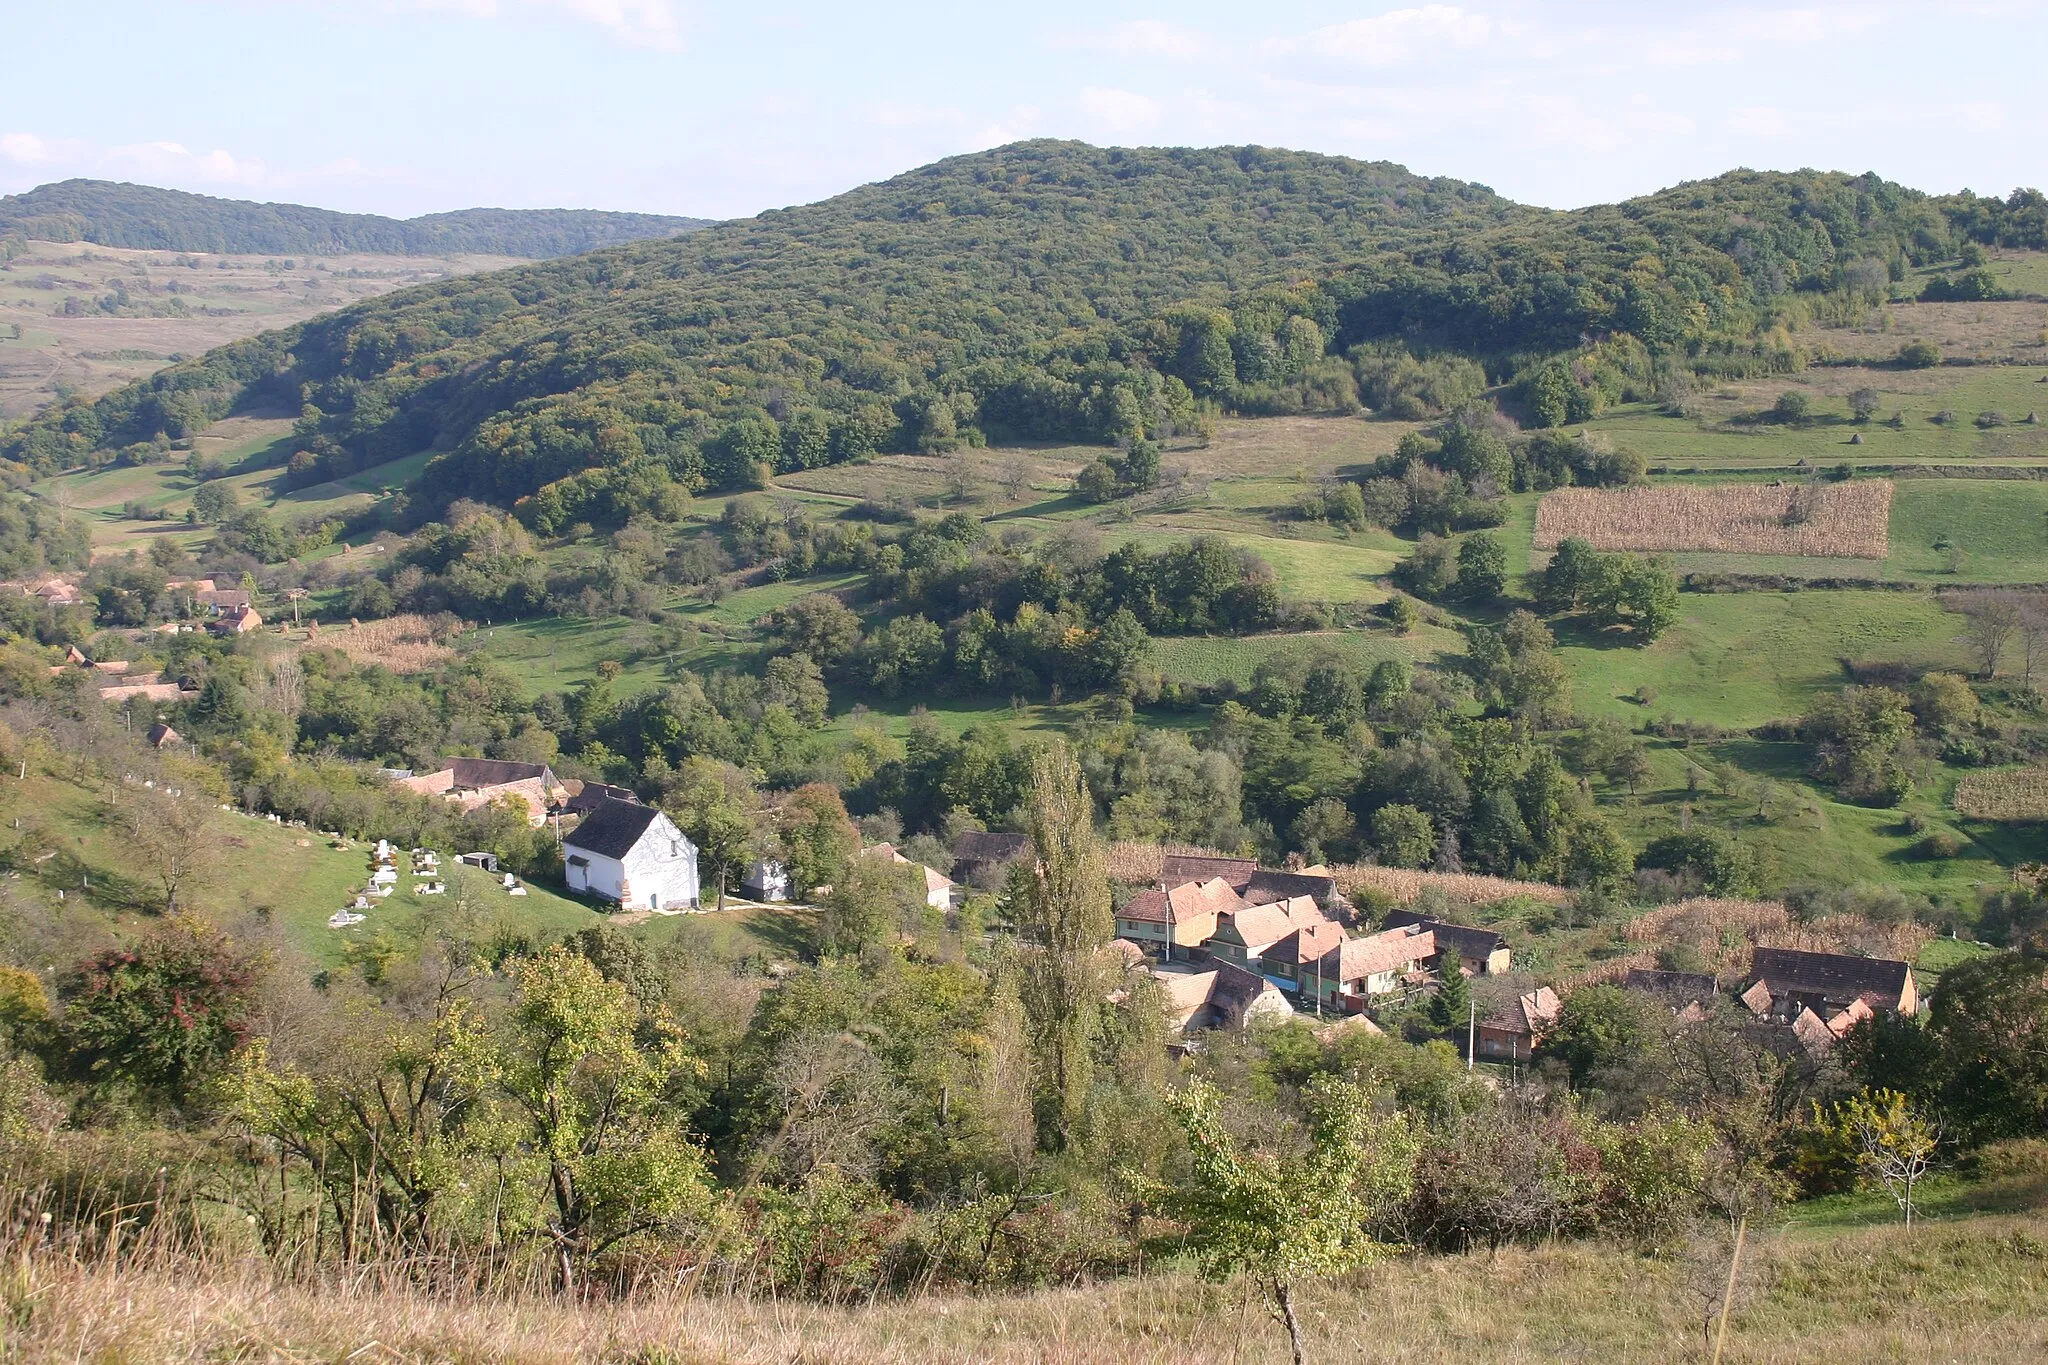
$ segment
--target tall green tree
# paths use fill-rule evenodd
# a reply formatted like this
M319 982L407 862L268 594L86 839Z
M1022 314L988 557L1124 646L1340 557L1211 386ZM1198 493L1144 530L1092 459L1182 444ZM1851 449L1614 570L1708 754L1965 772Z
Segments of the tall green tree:
M1078 764L1063 742L1055 742L1033 755L1027 826L1038 860L1015 912L1023 951L1020 992L1031 1027L1038 1062L1037 1073L1046 1089L1047 1126L1061 1143L1072 1137L1090 1082L1091 1055L1105 983L1102 956L1114 926L1104 853L1095 834L1093 802Z

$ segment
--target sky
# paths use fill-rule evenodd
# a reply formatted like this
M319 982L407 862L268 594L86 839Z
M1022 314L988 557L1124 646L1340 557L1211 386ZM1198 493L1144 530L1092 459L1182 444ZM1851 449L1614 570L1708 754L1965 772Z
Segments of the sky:
M1566 208L1619 199L1734 168L1867 170L1924 190L1996 193L2048 183L2048 100L2043 99L2048 3L1853 4L1797 8L1655 3L1207 3L823 3L807 0L91 0L68 4L6 0L0 30L16 56L0 89L0 194L74 176L121 179L213 194L404 216L480 205L627 209L724 218L811 201L953 155L1038 136L1121 145L1265 144L1400 163L1417 172L1479 182L1524 203Z

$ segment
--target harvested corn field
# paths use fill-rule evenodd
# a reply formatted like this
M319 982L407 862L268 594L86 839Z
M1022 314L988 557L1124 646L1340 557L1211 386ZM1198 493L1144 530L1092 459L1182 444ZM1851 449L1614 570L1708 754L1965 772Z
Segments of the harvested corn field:
M1954 797L1955 808L1962 814L1976 818L2001 821L2048 821L2048 765L2038 764L2027 767L1969 774L1957 786Z
M321 629L316 623L306 643L308 647L325 647L337 650L358 665L377 664L402 675L435 669L454 658L454 650L444 642L460 632L461 623L445 612L432 617L416 614L405 614L365 623L351 622L348 627Z
M1893 486L1888 480L1865 480L1831 484L1795 482L1709 486L1664 485L1611 489L1566 488L1547 493L1538 505L1534 544L1552 549L1564 538L1578 536L1601 550L1690 551L1881 559L1889 553L1888 528Z

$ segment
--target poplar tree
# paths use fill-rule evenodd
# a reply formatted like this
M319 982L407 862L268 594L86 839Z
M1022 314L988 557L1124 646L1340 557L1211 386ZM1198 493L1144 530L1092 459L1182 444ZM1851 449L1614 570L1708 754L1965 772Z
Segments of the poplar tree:
M1045 1090L1044 1123L1062 1144L1071 1137L1090 1084L1090 1055L1106 987L1100 955L1112 936L1113 918L1104 855L1094 831L1092 801L1076 761L1063 743L1056 742L1033 756L1028 828L1038 859L1016 908L1019 934L1023 944L1020 990L1037 1056L1037 1074Z

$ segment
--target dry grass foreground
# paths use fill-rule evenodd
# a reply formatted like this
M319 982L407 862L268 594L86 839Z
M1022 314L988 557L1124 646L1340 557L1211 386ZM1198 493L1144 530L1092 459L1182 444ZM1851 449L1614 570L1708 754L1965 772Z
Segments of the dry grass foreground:
M1236 1285L1214 1287L1172 1274L1025 1295L925 1298L848 1308L643 1294L632 1301L579 1306L544 1296L479 1299L354 1278L317 1288L273 1282L256 1262L187 1270L86 1267L61 1256L15 1252L0 1271L0 1358L28 1364L87 1361L174 1365L222 1361L492 1362L496 1365L695 1365L699 1363L986 1362L990 1365L1123 1365L1164 1361L1217 1365L1285 1360L1285 1338ZM1322 1365L1555 1361L1662 1362L1702 1359L1703 1284L1720 1280L1721 1257L1654 1259L1594 1243L1408 1258L1348 1279L1318 1284L1303 1294L1311 1358ZM1817 1236L1795 1232L1752 1238L1731 1328L1727 1362L2039 1360L2048 1347L2048 1219L2038 1212L1922 1225L1910 1234L1889 1225Z
M1564 537L1581 537L1601 550L1696 551L1880 559L1888 555L1888 525L1893 486L1889 480L1865 480L1834 484L1738 484L1714 486L1659 485L1607 490L1572 488L1552 490L1539 502L1534 543L1538 548L1554 548Z
M1962 814L1976 818L2000 821L2048 821L2048 764L2036 764L2026 767L1968 774L1959 782L1954 795L1954 806Z

